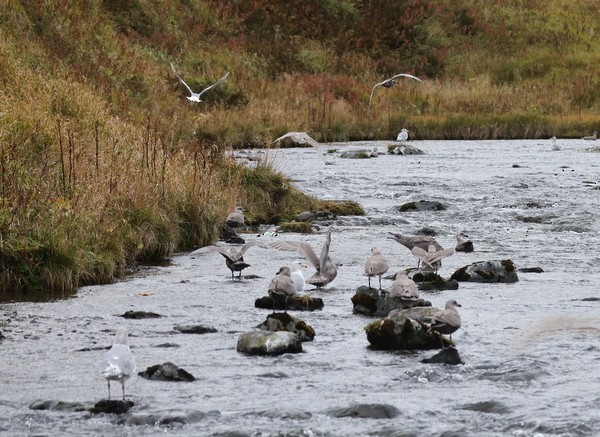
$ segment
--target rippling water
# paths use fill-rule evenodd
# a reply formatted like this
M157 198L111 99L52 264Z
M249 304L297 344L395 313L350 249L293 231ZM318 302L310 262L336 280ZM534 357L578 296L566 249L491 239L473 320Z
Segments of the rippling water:
M178 253L170 267L149 268L117 284L85 287L72 299L43 303L13 303L0 305L1 352L0 432L7 435L156 435L170 431L178 435L261 436L283 435L460 436L600 435L600 384L596 369L600 354L598 301L581 299L600 296L598 200L600 180L599 155L584 150L589 144L577 140L563 141L559 152L543 141L411 142L427 154L419 156L382 156L368 160L336 159L335 165L326 167L313 149L291 149L269 152L272 162L306 192L321 198L358 200L366 209L367 217L345 217L333 222L331 257L343 263L338 276L326 291L312 293L326 302L323 311L294 313L316 329L316 341L303 344L304 353L277 357L250 357L236 353L237 336L262 322L269 311L254 308L254 300L266 294L267 284L279 267L299 257L293 253L251 248L245 258L252 266L243 273L260 277L233 283L220 255L213 253L192 256ZM414 265L416 260L407 249L386 237L389 231L413 233L425 226L435 229L443 247L455 247L455 234L464 230L475 243L475 252L447 257L440 272L445 277L472 261L510 258L520 267L543 267L544 273L519 273L520 281L513 284L462 284L454 291L421 293L438 308L452 297L460 302L463 325L453 336L465 364L456 367L419 363L433 352L400 353L370 350L363 327L372 319L352 313L351 297L358 286L367 284L362 270L371 246L378 245L391 262L390 272ZM127 392L136 405L126 417L96 416L76 411L34 411L28 407L38 399L78 402L88 406L106 396L106 384L95 368L117 325L127 325L139 370L169 360L198 377L194 383L154 382L135 377L128 381ZM338 417L338 410L362 404L385 404L399 409L398 417L387 419ZM395 207L412 200L438 200L447 207L446 211L398 213ZM199 335L179 334L172 328L180 323L217 327L218 333ZM326 229L312 235L284 234L269 238L303 240L320 249ZM163 318L127 321L117 316L129 310L154 311ZM339 150L365 147L385 149L385 143L327 144Z

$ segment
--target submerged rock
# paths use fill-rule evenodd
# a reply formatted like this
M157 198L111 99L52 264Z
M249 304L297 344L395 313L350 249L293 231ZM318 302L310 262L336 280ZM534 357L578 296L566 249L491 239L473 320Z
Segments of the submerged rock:
M79 412L88 410L89 407L82 403L78 402L72 402L52 400L37 400L28 407L33 410L61 411Z
M381 350L419 350L438 349L442 347L454 345L452 341L443 335L436 332L427 333L427 328L424 324L430 322L431 318L440 310L434 307L418 307L414 308L401 310L393 310L386 318L372 322L364 328L366 332L368 341L374 349Z
M322 309L324 305L322 298L316 298L306 295L298 295L290 296L286 301L284 296L274 295L268 295L255 300L255 307L258 308L276 310L283 310L310 311Z
M519 272L528 273L542 273L545 271L540 267L526 267L522 268L519 268L518 270Z
M273 332L259 330L261 331L252 331L244 333L238 338L237 347L237 351L243 353L251 355L278 355L286 353L297 353L302 352L302 347L301 342L298 336L292 332L282 331Z
M190 382L195 381L195 377L185 370L180 368L171 362L165 362L165 363L148 367L145 371L139 372L138 375L146 379L152 380L163 381L186 382Z
M453 365L464 364L457 350L453 347L449 347L443 349L436 354L428 358L423 359L421 362L424 363L431 363L448 364Z
M115 414L120 415L128 412L134 405L133 401L121 400L102 400L98 402L88 411L93 414L98 414L102 413L109 414Z
M212 327L207 327L199 325L175 325L173 329L182 333L187 334L198 334L215 333L219 331Z
M125 421L125 425L142 426L148 426L152 427L156 426L177 425L184 425L196 423L211 417L220 417L221 414L217 411L202 412L194 410L188 411L169 410L169 411L147 414L134 414L129 416Z
M128 319L141 319L158 318L162 317L161 315L153 312L137 311L130 310L119 316Z
M284 331L295 333L299 337L300 341L311 341L315 338L315 333L312 327L302 320L294 317L286 313L273 313L268 315L266 320L258 326L259 329L273 332Z
M376 404L359 404L348 407L335 408L328 411L328 415L338 418L346 417L380 419L388 419L397 417L401 412L394 406L386 404Z
M406 309L414 307L420 307L431 306L430 302L423 299L411 300L402 300L398 298L391 297L389 292L383 291L367 286L362 286L357 289L355 294L351 299L354 306L353 312L370 316L383 317L387 316L392 310L401 309Z
M459 269L452 274L451 278L460 281L495 283L512 283L518 281L517 268L511 259L504 260L479 261L463 267Z
M420 200L420 201L409 202L397 207L398 212L415 211L439 211L447 209L441 202L437 201Z

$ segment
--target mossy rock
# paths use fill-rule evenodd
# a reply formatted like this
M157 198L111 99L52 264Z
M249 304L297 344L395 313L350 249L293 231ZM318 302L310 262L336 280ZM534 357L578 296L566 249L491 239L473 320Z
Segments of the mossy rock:
M463 267L454 272L451 278L460 281L478 282L487 283L513 283L519 280L516 266L512 260L508 259L504 260L479 261Z
M414 301L404 300L391 297L389 293L370 287L362 286L357 289L355 294L351 299L354 306L353 312L370 316L383 317L387 316L392 310L401 309L405 309L423 306L431 306L430 302L423 299L419 299Z
M324 306L324 301L320 298L316 298L306 295L295 295L288 298L286 303L284 296L269 296L264 296L255 300L255 307L258 308L274 310L284 310L307 311L321 310Z
M295 333L299 337L300 341L312 341L315 336L315 332L313 328L304 321L295 317L294 317L287 313L273 313L268 315L266 320L259 327L259 329L276 332L277 331L286 331Z
M280 231L287 232L305 233L308 234L312 233L313 229L312 227L312 223L308 222L282 222L279 226Z
M441 211L447 209L441 202L437 201L432 201L423 200L419 201L409 202L397 207L398 212L417 211Z

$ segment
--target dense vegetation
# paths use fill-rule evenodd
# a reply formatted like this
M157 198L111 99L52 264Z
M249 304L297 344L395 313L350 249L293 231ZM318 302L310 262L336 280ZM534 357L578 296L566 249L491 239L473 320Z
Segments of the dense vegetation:
M70 292L82 284L110 281L135 260L162 259L176 250L213 242L226 211L242 201L256 218L277 221L296 213L288 196L301 199L302 208L317 207L317 201L302 195L268 164L251 171L237 166L227 152L235 146L263 146L286 131L307 131L319 141L394 137L402 127L408 127L413 138L489 138L578 137L597 129L600 124L600 33L596 0L440 0L313 0L297 1L249 0L99 1L5 0L0 10L0 291L7 293L54 290ZM203 103L193 105L184 98L185 91L168 68L172 61L193 89L204 87L230 70L229 79L203 96ZM425 82L403 81L391 89L376 88L369 108L372 85L400 71L418 75Z

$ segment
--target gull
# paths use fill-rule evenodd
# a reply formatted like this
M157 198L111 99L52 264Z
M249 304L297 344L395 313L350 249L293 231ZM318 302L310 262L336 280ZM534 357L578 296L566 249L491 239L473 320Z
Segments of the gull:
M245 222L244 214L245 210L242 206L237 206L234 211L227 216L226 221L227 225L233 228L235 228L243 226Z
M121 327L117 329L116 335L111 348L105 354L100 364L100 372L108 382L108 398L111 399L110 390L110 381L120 381L122 388L123 400L125 400L125 382L133 373L136 367L134 358L128 345L128 333L126 328Z
M390 232L391 238L395 240L412 251L413 247L419 247L424 250L428 250L430 245L433 245L436 250L443 250L442 246L431 236L427 235L412 235L414 236L391 233ZM420 259L418 265L418 267L420 266ZM438 267L441 266L441 262Z
M284 311L287 312L287 301L289 297L296 294L296 287L291 277L291 271L289 267L283 265L272 279L269 285L268 290L269 295L273 297L278 296L284 296L285 300Z
M225 247L214 245L204 247L191 252L190 255L204 253L210 251L220 253L225 259L227 267L231 270L232 280L235 280L234 272L239 272L238 279L241 280L241 271L251 265L245 262L243 258L244 253L251 247L256 246L267 248L267 245L258 241L251 241L246 243L238 250L233 247L228 251Z
M325 155L321 148L321 144L308 135L306 132L289 132L274 140L271 144L273 144L283 140L284 139L289 138L293 139L295 143L302 144L309 144L318 151L321 157L326 165L330 165L334 162L325 160Z
M387 260L381 252L378 247L373 247L371 250L372 255L366 260L365 265L365 271L364 275L368 277L369 288L371 287L370 282L371 277L378 276L379 278L379 289L382 290L381 283L381 278L384 273L386 273L389 267Z
M178 79L185 87L189 91L190 95L185 97L192 102L201 102L200 98L203 94L217 85L223 81L229 76L229 71L222 77L211 85L203 89L201 92L197 93L193 92L191 88L188 85L177 72L172 62L170 64L173 72Z
M561 150L561 148L560 144L557 143L557 138L554 136L550 138L550 139L552 143L551 148L552 146L552 150L559 151L557 150Z
M445 249L437 250L433 244L430 244L427 251L417 246L413 247L411 251L416 257L426 265L425 269L429 271L434 271L437 275L437 271L441 265L441 259L449 256L453 255L455 251L454 249Z
M456 235L457 243L455 249L458 252L473 252L474 248L473 243L465 233L462 232Z
M598 132L596 131L595 130L591 136L584 136L583 139L586 140L591 140L593 141L597 140L598 136Z
M290 275L295 287L295 292L299 292L303 291L305 284L305 279L301 269L308 267L306 265L298 261L294 261L290 267L290 271L291 271Z
M333 281L337 275L337 269L340 264L333 262L329 256L329 248L331 240L331 231L329 231L319 258L315 253L312 247L308 243L293 241L280 241L271 243L270 246L280 250L291 251L295 251L307 258L316 269L316 273L306 281L319 289Z
M419 299L419 294L417 285L413 280L408 277L404 271L401 271L396 274L395 279L391 287L390 292L390 296L393 298L398 298L402 300L414 301Z
M372 97L373 97L373 93L376 88L380 86L387 88L390 88L398 82L396 79L400 77L406 77L417 81L422 82L422 80L415 76L408 74L401 73L394 76L379 83L377 83L373 86L369 102L369 109L370 109Z
M451 341L451 334L460 328L461 324L461 319L456 307L462 306L455 301L457 300L448 300L445 305L445 309L438 312L434 315L428 327L428 332L434 331L440 334L445 334L449 335ZM443 342L442 343L442 347L444 347Z
M396 140L400 142L404 142L408 140L409 135L409 131L405 128L404 127L398 135Z

